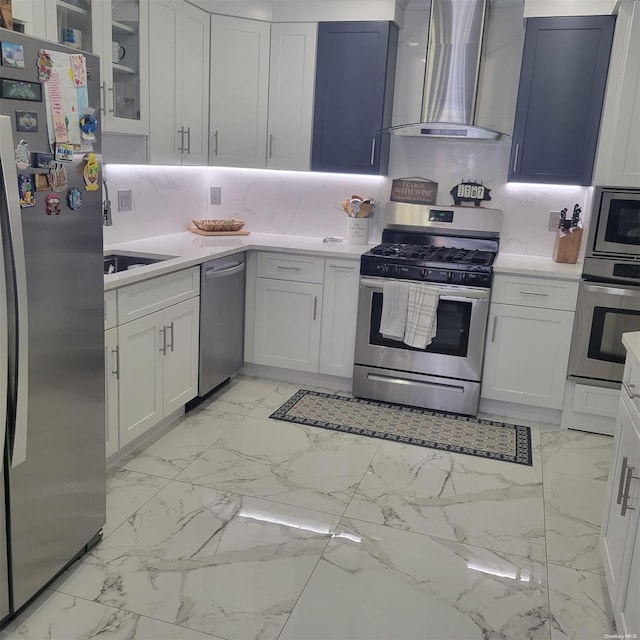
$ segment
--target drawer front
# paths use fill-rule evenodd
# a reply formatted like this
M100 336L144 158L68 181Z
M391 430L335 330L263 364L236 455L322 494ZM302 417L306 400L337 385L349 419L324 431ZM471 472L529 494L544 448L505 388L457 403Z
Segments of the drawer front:
M197 266L170 274L148 280L124 287L117 292L118 324L123 324L170 306L199 295L200 279L200 271Z
M257 258L257 276L277 279L322 284L324 275L324 258L315 256L306 256L298 254L259 252Z
M574 390L572 409L576 412L586 413L615 419L617 415L620 394L619 390L593 386L589 385L576 384Z
M492 302L511 304L534 307L572 311L576 309L579 282L531 277L503 276L494 276L492 291Z
M117 314L116 291L109 291L104 293L104 329L107 330L117 326Z

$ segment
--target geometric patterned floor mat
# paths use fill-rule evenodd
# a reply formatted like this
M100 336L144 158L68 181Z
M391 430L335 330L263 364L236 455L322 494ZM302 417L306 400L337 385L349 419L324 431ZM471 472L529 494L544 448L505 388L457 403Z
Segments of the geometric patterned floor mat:
M269 417L274 419L389 440L532 466L530 427L517 425L389 403L348 397L301 389Z

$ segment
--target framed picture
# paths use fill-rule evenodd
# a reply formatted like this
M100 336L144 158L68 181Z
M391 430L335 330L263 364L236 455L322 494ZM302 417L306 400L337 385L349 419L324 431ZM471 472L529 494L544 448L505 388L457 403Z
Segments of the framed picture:
M20 132L38 132L38 112L22 111L16 111L16 129Z
M42 102L42 87L40 83L36 82L21 81L5 78L0 78L0 98Z
M3 66L18 68L25 68L24 53L23 45L9 42L0 42L1 50L1 61Z
M45 191L49 190L49 185L48 180L46 174L34 174L34 178L35 188L36 191Z

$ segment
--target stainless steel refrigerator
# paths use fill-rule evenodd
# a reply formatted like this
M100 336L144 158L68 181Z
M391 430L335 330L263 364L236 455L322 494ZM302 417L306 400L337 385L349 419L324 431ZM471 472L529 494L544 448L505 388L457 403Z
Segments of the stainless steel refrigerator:
M0 70L0 262L0 442L3 449L0 495L0 621L7 619L46 586L71 561L98 540L105 520L105 463L102 230L101 190L87 191L83 176L86 154L75 153L72 161L65 163L69 187L58 193L59 211L53 197L46 212L47 195L54 193L41 178L31 194L37 204L28 208L20 208L18 175L46 175L48 169L16 166L16 145L26 140L30 154L50 152L44 99L37 101L39 79L37 60L41 49L71 54L74 50L1 29L2 63ZM86 54L88 102L91 107L99 107L99 58ZM70 207L73 186L81 193L82 206L75 210ZM99 161L99 122L94 150ZM27 92L12 93L15 87L27 88ZM14 64L21 55L25 66Z

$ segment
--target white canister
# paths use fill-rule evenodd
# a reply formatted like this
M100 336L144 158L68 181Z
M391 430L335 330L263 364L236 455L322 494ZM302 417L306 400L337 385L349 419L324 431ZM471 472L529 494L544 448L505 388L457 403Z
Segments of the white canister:
M369 240L369 218L355 218L351 217L348 218L347 239L347 243L352 244L367 244Z

